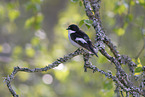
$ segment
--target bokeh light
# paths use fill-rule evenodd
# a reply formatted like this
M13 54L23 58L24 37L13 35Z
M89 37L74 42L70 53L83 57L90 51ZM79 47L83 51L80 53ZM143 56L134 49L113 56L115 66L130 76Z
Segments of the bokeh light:
M51 84L53 82L53 78L52 75L48 74L45 74L42 78L43 82L46 84Z

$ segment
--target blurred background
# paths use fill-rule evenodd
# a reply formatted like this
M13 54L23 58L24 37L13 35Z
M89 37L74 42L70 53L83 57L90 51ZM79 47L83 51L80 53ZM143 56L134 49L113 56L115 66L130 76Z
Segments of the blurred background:
M55 61L59 58L78 49L71 45L68 39L66 29L71 23L77 24L88 34L94 43L95 36L95 32L90 23L87 16L86 16L83 4L81 0L0 0L0 88L0 97L12 97L4 81L4 77L10 75L14 67L18 66L32 68L30 69L44 67L50 64ZM17 93L22 97L115 97L116 95L114 92L115 86L111 79L107 79L105 76L98 73L93 73L90 69L88 72L84 72L83 64L84 64L82 56L81 55L75 57L71 60L53 69L46 72L36 73L32 73L18 72L15 78L12 82L12 86ZM107 35L113 42L117 46L117 50L122 54L128 55L134 60L138 59L142 65L145 64L145 59L144 54L145 52L143 47L145 43L144 41L145 31L145 0L102 0L100 12L101 16L102 23ZM99 57L97 59L94 55L90 60L92 64L103 70L107 72L111 71L115 75L116 71L114 65L107 61L107 59L98 52ZM128 68L126 68L126 65L121 66L124 68L126 72L129 72ZM106 47L107 52L111 54L108 48ZM141 54L138 53L142 50Z

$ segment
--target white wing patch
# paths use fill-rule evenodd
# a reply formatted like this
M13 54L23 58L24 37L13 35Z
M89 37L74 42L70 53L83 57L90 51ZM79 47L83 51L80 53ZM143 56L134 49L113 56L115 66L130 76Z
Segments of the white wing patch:
M82 38L77 38L74 40L79 41L80 41L84 44L85 43L88 43Z

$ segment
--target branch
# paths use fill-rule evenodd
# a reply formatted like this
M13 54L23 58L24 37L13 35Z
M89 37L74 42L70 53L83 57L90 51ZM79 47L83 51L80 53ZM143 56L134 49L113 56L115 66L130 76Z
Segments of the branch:
M122 89L128 94L129 91L132 95L136 95L138 93L145 96L145 94L142 89L141 91L139 88L138 88L132 85L134 84L130 81L128 76L124 70L122 69L121 64L128 64L129 69L133 74L134 72L134 67L138 66L132 61L131 62L131 58L125 55L120 55L116 48L109 38L105 35L105 32L102 26L101 20L100 17L99 8L100 10L100 4L101 0L83 0L83 1L85 7L86 15L87 15L89 19L93 21L93 24L92 24L96 32L96 45L99 49L99 50L102 54L103 55L115 65L116 69L117 70L116 75L119 81L120 83L121 81L122 86L119 87ZM103 43L109 47L111 52L113 53L114 57L110 56L105 50L105 45L104 47ZM114 82L118 85L118 81ZM91 9L93 8L93 13ZM128 90L129 89L131 90Z
M96 66L92 65L88 64L90 65L86 64L88 65L85 65L85 67L90 69L93 70L94 73L95 71L99 72L104 75L105 75L105 77L111 78L117 85L127 93L129 92L133 92L133 91L138 93L144 96L145 96L145 95L144 91L143 91L136 87L126 88L127 87L123 85L116 76L114 76L110 73L111 72L107 73L104 71L97 68Z
M82 49L77 49L76 51L67 55L62 58L57 59L57 61L56 61L51 64L50 64L47 66L43 68L37 68L33 69L25 68L21 68L17 66L18 67L14 67L14 69L10 76L6 77L4 81L5 81L9 90L14 97L19 97L14 90L11 85L11 82L14 78L17 72L18 73L20 71L32 73L37 72L47 71L53 68L58 66L58 65L67 61L78 55L82 55L88 53Z

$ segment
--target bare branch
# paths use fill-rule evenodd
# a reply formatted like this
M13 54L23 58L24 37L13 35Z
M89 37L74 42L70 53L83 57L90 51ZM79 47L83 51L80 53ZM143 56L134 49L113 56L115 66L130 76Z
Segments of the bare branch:
M14 78L17 72L18 73L20 71L32 73L37 72L47 71L59 65L60 64L65 62L74 57L78 55L86 54L86 52L82 49L77 49L76 51L67 55L62 58L57 59L57 61L56 61L51 64L50 64L47 66L43 68L34 68L36 69L23 68L16 66L18 67L14 67L14 69L11 75L7 77L6 77L4 81L5 81L9 90L14 97L19 97L17 93L16 95L16 93L12 87L11 84L11 82Z

